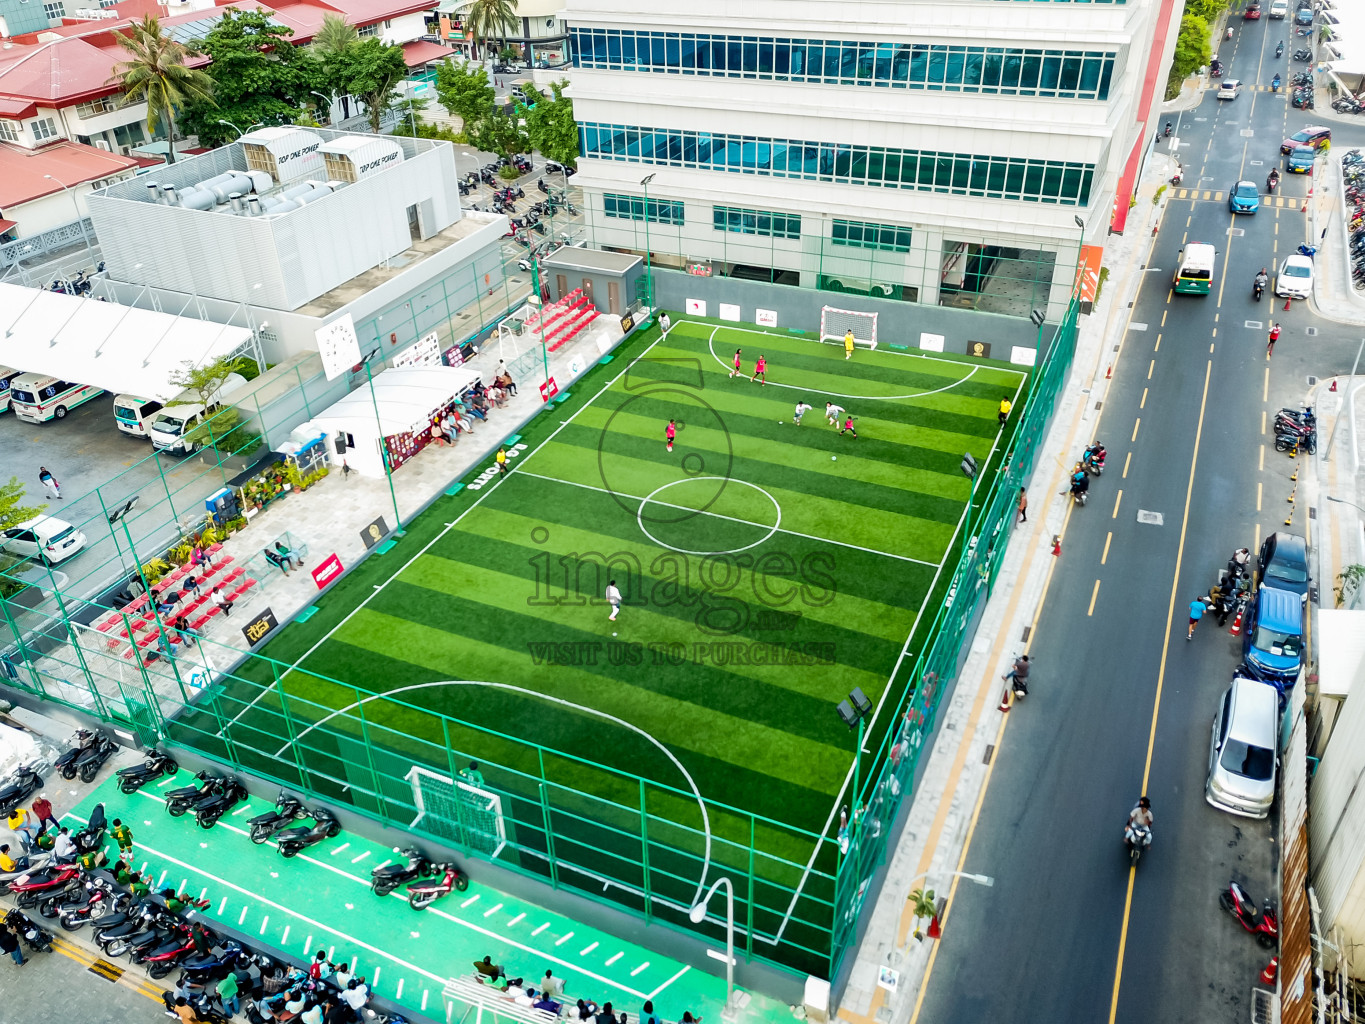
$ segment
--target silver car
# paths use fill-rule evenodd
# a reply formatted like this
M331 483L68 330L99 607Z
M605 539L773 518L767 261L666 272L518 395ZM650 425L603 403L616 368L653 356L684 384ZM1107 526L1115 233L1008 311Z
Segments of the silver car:
M1214 807L1247 817L1266 818L1274 799L1276 784L1279 693L1275 686L1238 675L1224 694L1212 727L1206 799Z

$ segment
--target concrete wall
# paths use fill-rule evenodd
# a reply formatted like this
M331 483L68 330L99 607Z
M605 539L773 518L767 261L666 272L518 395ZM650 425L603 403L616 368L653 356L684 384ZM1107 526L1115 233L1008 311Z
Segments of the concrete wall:
M740 306L739 320L747 325L757 322L756 308L777 311L777 330L794 329L818 331L822 306L878 313L878 336L881 344L903 344L919 349L921 333L943 335L943 352L967 354L975 341L990 345L989 358L1010 360L1013 346L1037 350L1038 332L1030 322L999 315L895 300L864 297L722 277L697 277L676 271L654 269L653 273L658 307L684 312L688 298L707 302L706 317L719 317L721 302Z

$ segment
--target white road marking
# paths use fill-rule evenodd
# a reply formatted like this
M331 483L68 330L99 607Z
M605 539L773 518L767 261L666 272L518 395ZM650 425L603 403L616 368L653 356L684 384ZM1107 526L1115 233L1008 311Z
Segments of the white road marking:
M335 856L344 850L350 845L349 842L344 842L330 852L330 856Z
M518 914L507 923L509 927L517 924L526 917L526 914L523 912Z
M365 859L370 856L370 851L366 851L351 859L351 863L354 864L359 862Z
M542 924L531 932L532 936L537 936L550 927L550 924L547 922Z
M239 914L238 926L240 927L243 923L247 915L249 910L249 906L244 906L240 915Z
M590 953L598 947L599 941L595 941L580 951L580 956L585 956Z
M631 972L632 977L636 976L649 967L650 963L649 961L645 961Z
M264 936L269 920L269 915L264 915L262 919L261 926L258 934Z
M482 917L487 918L503 907L503 903L499 902L484 913Z
M477 893L464 900L461 904L461 908L467 908L479 899L479 895Z

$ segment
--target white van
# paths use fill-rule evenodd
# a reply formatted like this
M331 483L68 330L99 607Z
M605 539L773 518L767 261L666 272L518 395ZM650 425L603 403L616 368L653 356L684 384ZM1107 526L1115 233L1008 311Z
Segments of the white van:
M240 374L233 373L228 375L207 406L195 401L198 396L192 392L181 393L190 397L184 404L166 404L151 423L150 438L155 449L185 455L192 454L204 445L186 441L186 437L219 409L222 401L248 383Z
M166 404L160 401L122 393L114 398L113 409L117 427L120 431L135 437L147 439L150 435L150 425ZM176 400L187 401L197 397L189 393L181 393Z
M64 418L70 410L103 394L104 389L93 386L70 382L42 374L23 373L11 380L9 391L11 406L17 417L28 422L38 423Z
M21 375L21 371L0 364L0 413L10 409L10 389L13 380Z

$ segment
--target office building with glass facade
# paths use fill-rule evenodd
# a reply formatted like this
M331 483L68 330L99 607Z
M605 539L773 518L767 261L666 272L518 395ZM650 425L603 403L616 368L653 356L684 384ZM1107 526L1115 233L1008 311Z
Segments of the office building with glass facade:
M965 307L1023 317L1040 308L1055 318L1067 301L1083 243L1102 244L1108 229L1121 230L1147 138L1158 129L1160 95L1176 27L1174 0L938 0L875 0L851 10L816 0L698 0L637 5L620 0L569 0L575 111L580 123L580 173L592 244L642 253L648 248L656 265L863 295Z

